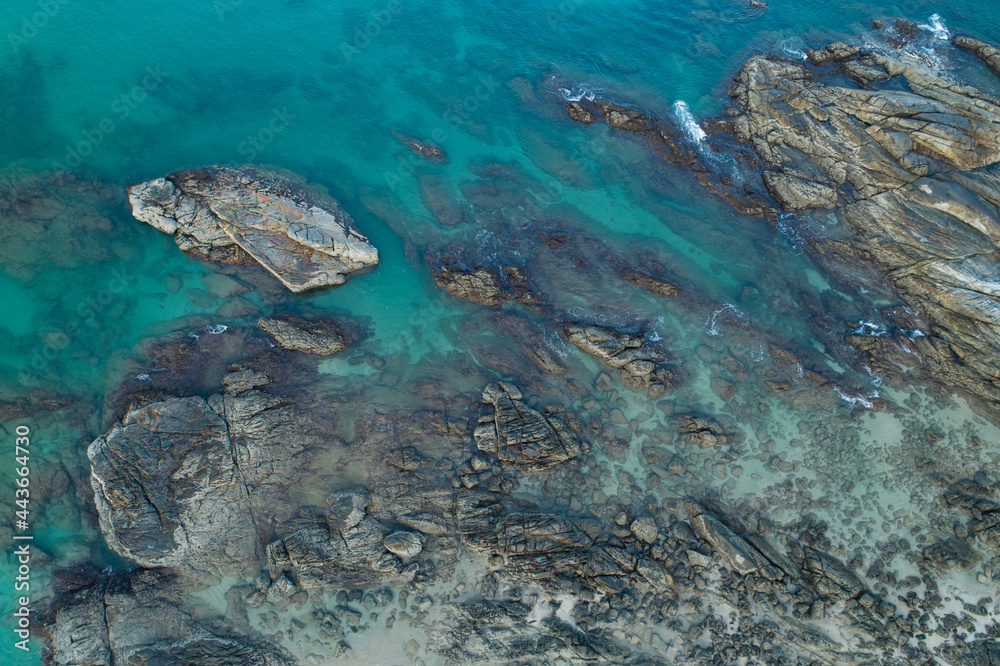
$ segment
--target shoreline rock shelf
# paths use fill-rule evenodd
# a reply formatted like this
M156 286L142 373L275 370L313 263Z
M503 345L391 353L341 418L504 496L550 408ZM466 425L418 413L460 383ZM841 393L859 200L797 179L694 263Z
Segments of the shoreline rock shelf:
M252 259L261 265L293 292L342 284L352 275L373 270L378 265L378 252L365 236L358 230L350 216L333 200L308 191L282 175L251 166L236 167L215 165L201 169L182 171L128 187L128 199L135 218L173 236L182 250L227 263L239 263Z
M691 171L701 184L742 212L771 218L792 213L812 221L807 250L833 275L857 263L878 268L910 306L910 320L901 323L897 341L920 352L927 374L945 386L962 389L993 404L1000 404L1000 383L995 368L1000 352L1000 256L997 252L1000 228L1000 98L957 81L912 52L901 49L851 46L836 42L826 48L809 50L807 64L772 55L752 56L738 71L729 92L734 102L723 117L704 122L708 145L736 142L742 149L732 152L746 172L761 173L761 186L721 184L709 175L717 170L703 154L698 160L681 148L685 130L668 119L652 119L622 104L586 99L565 104L570 118L588 124L603 118L614 128L642 135L666 161ZM954 44L972 53L999 76L999 50L980 41L959 37ZM828 229L830 211L850 229L850 234Z

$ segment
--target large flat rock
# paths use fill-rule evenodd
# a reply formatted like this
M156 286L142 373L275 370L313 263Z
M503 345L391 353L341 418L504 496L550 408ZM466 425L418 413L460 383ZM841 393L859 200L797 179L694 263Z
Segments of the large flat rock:
M370 271L378 265L378 251L357 228L351 218L334 200L306 189L284 176L251 166L236 167L214 165L201 169L181 171L129 187L128 196L133 215L139 220L174 236L182 250L225 262L255 260L293 292L341 284L352 274Z

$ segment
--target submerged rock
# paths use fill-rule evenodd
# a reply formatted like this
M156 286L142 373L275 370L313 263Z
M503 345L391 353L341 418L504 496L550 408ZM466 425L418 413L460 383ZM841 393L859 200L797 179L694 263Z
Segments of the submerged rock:
M678 417L675 421L675 425L683 442L691 444L698 444L704 448L708 448L742 442L745 436L739 428L727 428L713 418L692 414L686 414Z
M447 161L447 157L443 149L439 146L433 143L419 140L413 137L398 133L394 133L397 139L420 156L429 161L439 163Z
M539 621L530 621L531 607L519 602L483 600L455 606L450 629L447 633L441 650L451 663L487 663L494 664L557 663L561 660L570 663L659 664L664 662L628 648L599 632L587 632L556 617L547 617Z
M1000 49L978 40L966 37L956 37L953 41L954 44L973 53L996 73L1000 75Z
M474 432L475 441L480 450L496 454L501 461L511 463L524 470L538 472L576 456L580 451L579 445L561 422L545 416L521 402L522 396L519 390L511 384L500 382L486 387L483 392L482 400L489 408L485 409Z
M129 187L128 195L133 214L137 219L173 236L182 250L224 262L239 262L249 257L258 262L293 292L341 284L352 274L372 270L378 265L378 252L357 228L349 215L332 199L310 192L280 175L250 166L237 167L214 165L201 169L182 171Z
M618 370L620 376L633 388L647 388L651 397L656 398L668 388L676 386L677 380L674 373L666 364L667 355L647 343L644 337L621 332L610 328L593 325L568 325L563 329L568 341L582 350Z
M438 287L443 288L456 297L490 306L497 306L509 301L515 301L527 306L533 306L541 301L533 291L523 268L516 266L505 266L501 268L479 266L469 268L457 262L442 259L438 266L433 269L434 282Z
M258 326L270 335L277 346L290 350L325 356L335 354L347 348L350 342L334 322L328 319L308 320L292 315L285 314L263 318L258 321Z

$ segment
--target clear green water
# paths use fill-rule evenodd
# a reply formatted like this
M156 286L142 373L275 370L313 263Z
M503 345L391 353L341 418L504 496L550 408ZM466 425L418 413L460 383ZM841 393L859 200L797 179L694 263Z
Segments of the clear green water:
M34 474L51 465L86 470L85 446L101 430L103 397L138 366L137 344L149 336L230 321L215 312L225 301L210 294L202 280L212 269L183 256L168 237L129 218L122 185L183 168L218 162L255 161L296 171L337 196L382 253L379 270L338 289L301 297L243 295L263 311L306 307L367 317L373 337L364 345L417 358L461 347L461 322L477 308L456 302L432 285L422 249L453 240L480 244L484 257L510 249L496 244L496 215L449 228L436 224L421 200L418 176L437 174L456 195L483 163L514 163L552 203L547 207L623 251L644 247L684 274L707 301L704 313L680 318L649 297L622 304L620 294L594 287L567 296L558 307L663 320L677 352L694 348L709 327L712 308L738 299L748 285L759 292L739 305L747 317L792 339L810 339L809 314L795 305L828 287L787 240L758 221L741 218L682 178L661 195L631 185L630 166L644 160L631 142L561 117L543 82L553 75L608 91L666 114L674 101L684 100L699 119L720 110L728 77L749 54L824 44L832 38L863 35L875 17L901 15L923 22L936 11L950 28L1000 42L1000 4L967 1L894 3L774 1L762 12L741 1L697 0L691 3L573 0L533 2L320 2L316 0L181 0L165 3L6 0L0 7L4 39L0 49L0 162L23 174L63 168L104 185L93 197L70 192L53 218L42 212L24 217L26 229L4 230L0 284L0 393L5 401L25 397L34 408L4 414L6 428L28 422L35 433ZM36 541L59 565L82 561L117 566L68 487L65 496L38 498L31 518ZM0 567L0 663L29 663L10 638L13 560ZM449 155L446 166L418 163L393 133L435 139ZM66 425L40 406L48 393L72 394L83 404ZM378 19L384 22L367 44L354 36ZM277 113L288 124L277 134L262 133ZM11 464L0 467L0 488L12 489ZM36 567L34 583L45 584L45 567Z

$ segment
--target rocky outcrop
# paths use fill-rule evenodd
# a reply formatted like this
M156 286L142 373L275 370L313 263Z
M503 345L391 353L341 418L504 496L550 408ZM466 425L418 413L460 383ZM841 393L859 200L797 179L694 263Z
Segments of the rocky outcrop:
M304 454L323 440L312 419L287 400L255 388L267 382L267 376L245 369L228 374L223 381L228 390L205 399L199 396L169 398L134 405L88 448L93 489L102 531L113 551L146 567L174 567L189 573L216 575L221 571L240 571L262 562L264 553L260 538L260 525L289 518L297 506L287 498L287 489L303 472Z
M634 388L646 388L654 399L659 396L668 388L674 387L677 383L676 375L666 364L667 357L665 353L657 349L641 335L635 335L596 325L566 325L564 332L569 342L611 367L618 369L619 374L626 383Z
M807 578L814 590L819 594L834 600L840 600L852 598L860 594L865 588L859 578L840 561L827 553L807 548L805 552L804 567Z
M856 56L860 50L858 47L839 42L834 42L824 48L818 49L807 49L805 52L810 63L814 65L821 65L829 62L840 61Z
M443 260L433 270L435 284L440 288L444 288L455 297L490 306L497 306L510 301L515 301L527 306L536 306L541 300L533 291L523 268L516 266L507 266L500 268L480 266L469 268L458 262Z
M710 417L693 414L685 414L678 417L675 421L675 426L680 436L681 441L690 444L697 444L705 448L709 448L742 442L746 435L737 427L725 427L718 421Z
M547 617L537 622L529 621L533 609L519 602L485 600L457 605L454 609L450 630L445 634L443 654L452 663L479 663L502 664L551 663L560 660L570 663L658 664L663 662L635 652L598 632L584 631L557 617Z
M288 596L281 588L286 588L288 579L299 589L334 588L364 588L387 584L396 584L412 580L418 568L416 562L404 566L399 556L390 550L393 543L384 543L391 531L373 518L366 515L356 522L338 528L333 525L342 524L340 515L330 516L319 511L305 511L278 531L282 537L267 547L268 569L274 591L279 596ZM403 556L409 558L419 554L419 549L413 549L411 544L410 555Z
M146 567L183 566L206 572L217 571L221 562L240 568L260 559L260 549L248 488L234 458L229 428L224 418L199 397L171 399L130 409L105 435L95 440L87 450L92 466L92 481L101 527L112 550Z
M819 549L791 542L787 553L782 552L762 535L742 528L735 529L724 523L720 516L714 515L692 500L686 500L685 505L691 526L699 537L711 546L714 555L722 565L749 581L750 589L760 589L758 581L779 581L795 585L803 592L798 598L814 617L822 617L823 609L842 601L848 600L846 617L855 626L874 636L886 636L885 619L894 617L895 607L891 604L881 600L839 559Z
M220 261L237 262L252 258L294 292L344 283L351 274L373 270L378 265L378 253L344 210L332 199L307 190L279 174L250 166L236 167L214 165L206 168L179 172L129 187L128 195L133 215L139 220L172 235L182 250Z
M918 311L935 323L931 332L912 341L938 377L995 400L1000 397L994 362L1000 349L1000 292L995 285L1000 266L995 249L1000 236L1000 175L990 166L1000 160L1000 101L985 93L953 82L950 78L904 55L871 51L852 61L878 68L908 87L862 90L815 81L808 67L772 57L754 57L742 67L732 91L740 112L733 125L737 137L753 146L766 168L765 184L784 209L829 208L834 202L855 235L834 245L839 251L878 265Z
M660 563L647 557L640 550L600 539L600 525L589 525L590 533L571 519L545 513L515 513L503 515L503 508L485 495L467 496L466 508L461 514L460 530L464 541L475 548L504 558L502 575L517 580L538 582L564 577L575 579L579 584L601 593L613 594L638 584L654 589L662 589L672 584L672 578Z
M579 454L580 447L565 425L556 419L548 417L522 403L522 395L516 387L508 383L500 382L486 387L483 392L482 401L487 405L480 417L474 435L477 446L482 451L496 454L501 461L513 464L522 470L540 472Z
M948 507L966 511L971 517L965 528L969 536L977 537L994 555L1000 552L1000 503L994 498L996 484L980 473L977 478L963 479L950 484L941 497L943 504ZM970 553L959 557L950 558L954 563L964 567L979 558ZM956 544L951 548L953 556L962 554L961 544Z
M996 73L1000 76L1000 50L984 42L974 39L966 37L956 37L953 41L954 44L973 53Z
M308 320L292 315L285 314L263 318L258 321L258 326L270 335L276 345L284 349L324 356L338 353L349 347L350 341L336 324L328 319Z
M178 588L170 575L163 570L139 570L126 574L117 574L97 581L60 599L44 629L51 651L51 663L58 665L97 664L200 664L207 666L289 666L296 661L283 649L271 642L238 633L230 627L202 620L181 607L183 592Z
M996 250L1000 235L1000 98L954 80L954 73L934 69L931 61L914 56L907 51L836 44L807 52L808 64L766 54L749 59L736 74L730 93L735 102L724 118L705 122L706 145L723 145L726 133L753 151L734 153L748 172L760 172L767 198L755 187L729 185L705 174L718 170L702 154L678 148L683 132L677 125L602 99L569 103L570 116L585 123L604 117L612 127L644 136L669 163L689 167L702 184L741 211L773 218L784 211L815 219L814 229L826 229L808 243L818 261L840 275L845 264L875 265L921 318L899 323L898 342L921 355L926 373L950 389L962 388L995 404L1000 403L1000 383L994 367L1000 351L1000 257ZM1000 56L993 46L964 37L954 41L995 69ZM899 20L890 31L901 48L918 27ZM832 209L850 233L830 229L826 221ZM846 75L855 85L826 76L832 69Z
M679 290L675 284L661 278L628 268L621 269L621 276L628 281L654 294L673 298L677 297Z
M690 518L691 525L697 534L710 545L715 553L727 567L744 576L756 572L765 566L770 566L770 562L750 544L731 530L712 515L705 513L700 513Z

